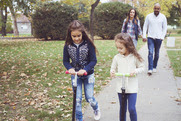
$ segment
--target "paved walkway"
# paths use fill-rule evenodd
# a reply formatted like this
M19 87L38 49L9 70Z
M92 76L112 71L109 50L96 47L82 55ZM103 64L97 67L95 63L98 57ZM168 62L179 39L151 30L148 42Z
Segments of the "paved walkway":
M160 52L160 57L157 69L157 73L155 73L151 76L147 76L147 71L144 72L144 73L138 76L139 82L139 89L137 101L137 106L138 121L181 121L181 107L180 103L175 101L176 99L180 98L178 92L179 94L179 87L181 90L181 78L174 78L172 69L170 68L170 64L166 51L163 44L162 45ZM97 100L99 103L101 111L101 117L100 121L119 121L119 103L116 91L115 90L116 85L115 80L112 80L100 93L95 96ZM84 121L94 121L93 115L93 111L89 105L85 108L84 115ZM145 61L146 69L147 70L147 56L148 54L147 46L146 43L144 47L140 49L139 53L141 54ZM130 121L129 117L129 113L127 111L127 121Z
M181 49L167 49L165 50L172 51L181 51Z

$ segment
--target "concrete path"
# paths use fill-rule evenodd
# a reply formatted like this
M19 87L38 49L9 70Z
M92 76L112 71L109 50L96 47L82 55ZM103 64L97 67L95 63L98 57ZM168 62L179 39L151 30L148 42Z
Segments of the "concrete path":
M167 49L165 50L172 51L181 51L181 49Z
M170 68L170 64L166 51L163 44L162 45L160 52L160 58L158 63L157 72L150 76L147 75L147 57L148 53L147 44L144 44L146 45L142 47L139 52L141 54L145 61L145 66L146 68L144 73L140 75L138 75L139 83L139 89L137 101L137 106L138 121L181 121L181 107L180 103L175 101L176 99L180 98L178 92L179 87L181 90L181 78L174 78L172 69ZM116 90L116 85L115 80L112 80L100 93L95 96L97 101L98 101L100 106L101 112L101 117L100 121L119 121L119 103L117 94L115 88ZM94 121L93 115L93 111L89 105L85 108L84 115L84 121ZM129 117L129 113L127 111L127 121L130 121Z

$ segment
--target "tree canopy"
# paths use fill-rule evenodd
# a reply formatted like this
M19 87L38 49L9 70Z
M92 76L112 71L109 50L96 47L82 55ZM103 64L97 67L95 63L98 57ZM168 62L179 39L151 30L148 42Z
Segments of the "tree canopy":
M159 3L161 6L161 13L163 13L168 19L168 24L173 25L181 25L178 23L181 23L181 0L138 0L138 3L134 3L134 5L140 12L141 13L145 16L148 14L153 12L153 8L155 3ZM174 12L174 16L173 14Z
M134 3L135 5L135 7L137 7L141 13L145 16L150 13L153 12L153 8L155 3L159 3L161 6L161 12L168 17L170 16L170 12L168 11L172 8L173 4L174 6L178 4L179 5L181 5L181 1L179 0L139 0L138 2L140 3L136 4L138 3Z

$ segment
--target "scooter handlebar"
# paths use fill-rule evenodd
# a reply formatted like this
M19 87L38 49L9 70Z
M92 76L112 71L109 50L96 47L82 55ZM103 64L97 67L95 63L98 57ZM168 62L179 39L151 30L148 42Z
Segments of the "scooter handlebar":
M70 74L68 70L64 73L69 74ZM85 72L84 74L86 77L87 73L87 72Z
M64 73L69 74L69 71L68 70Z
M120 76L131 77L130 73L115 73L116 76ZM135 76L135 75L134 74L134 76Z

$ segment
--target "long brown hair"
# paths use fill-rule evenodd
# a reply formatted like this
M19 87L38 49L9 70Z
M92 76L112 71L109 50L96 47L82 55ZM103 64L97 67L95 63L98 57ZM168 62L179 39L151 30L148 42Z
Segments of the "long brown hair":
M131 10L134 10L135 12L134 19L135 19L134 23L137 24L137 20L139 20L139 18L138 18L136 9L132 8L131 8L127 14L126 22L127 24L130 19L130 14Z
M124 45L129 53L133 54L141 63L143 60L143 59L137 51L130 36L128 35L130 34L124 33L120 33L116 35L114 39L116 41L114 42L119 42L123 44L124 44Z
M94 44L91 39L90 39L84 26L79 20L75 20L71 22L68 27L66 39L65 43L66 45L70 45L74 43L73 42L71 35L71 32L75 30L78 30L82 32L82 39L85 40L89 41L93 46L95 49L96 51L96 48Z

